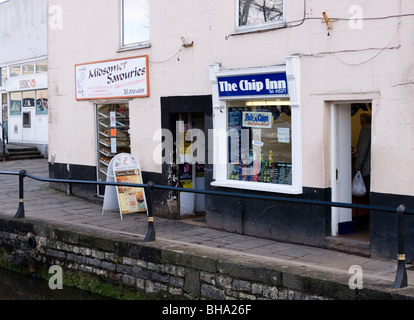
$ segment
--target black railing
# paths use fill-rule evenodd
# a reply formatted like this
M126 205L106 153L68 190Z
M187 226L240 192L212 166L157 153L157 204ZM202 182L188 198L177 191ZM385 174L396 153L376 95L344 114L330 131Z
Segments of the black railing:
M38 181L45 182L72 184L83 184L96 185L137 187L144 188L147 204L147 208L148 226L146 235L143 241L146 242L155 241L156 238L155 233L154 219L152 209L152 190L155 189L179 191L203 194L212 195L254 199L296 203L322 206L372 210L377 211L395 213L397 218L398 251L397 256L397 272L393 287L395 289L402 288L407 286L407 277L405 255L404 215L414 215L414 210L407 209L402 203L397 208L392 207L334 202L318 200L301 199L264 195L244 194L211 190L190 189L178 187L161 185L157 185L151 182L140 184L78 180L65 179L43 178L28 174L24 169L19 172L12 172L0 171L0 175L12 175L19 176L19 205L16 213L14 217L16 219L25 217L24 202L24 178L27 177Z

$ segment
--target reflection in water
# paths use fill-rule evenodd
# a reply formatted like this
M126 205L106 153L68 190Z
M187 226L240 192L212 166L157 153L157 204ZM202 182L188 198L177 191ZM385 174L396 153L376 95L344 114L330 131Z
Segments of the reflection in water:
M98 300L107 299L107 298L84 291L69 287L64 286L62 290L54 290L50 289L47 281L36 279L32 279L31 277L0 269L0 300Z

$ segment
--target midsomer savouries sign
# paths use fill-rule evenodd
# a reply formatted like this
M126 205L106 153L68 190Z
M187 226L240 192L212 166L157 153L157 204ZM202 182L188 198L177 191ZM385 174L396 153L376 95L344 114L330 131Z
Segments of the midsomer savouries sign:
M76 100L104 99L112 98L124 98L145 97L149 97L148 74L148 56L138 56L129 58L114 60L109 60L75 65L76 95Z

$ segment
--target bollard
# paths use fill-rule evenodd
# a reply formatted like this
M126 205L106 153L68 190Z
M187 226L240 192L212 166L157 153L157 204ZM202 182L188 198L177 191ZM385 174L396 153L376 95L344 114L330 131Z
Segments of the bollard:
M148 182L145 188L145 195L147 204L147 208L148 226L147 233L144 239L144 242L150 242L155 241L156 238L155 235L154 220L152 212L152 186L155 184L151 181L149 182Z
M407 286L407 278L405 258L405 250L404 221L404 213L406 208L402 203L397 209L397 213L398 243L398 250L397 259L398 263L396 276L393 289L397 289L402 288Z
M23 180L26 174L26 172L25 170L21 170L19 173L19 206L17 211L14 217L16 219L25 217L24 202L24 185Z

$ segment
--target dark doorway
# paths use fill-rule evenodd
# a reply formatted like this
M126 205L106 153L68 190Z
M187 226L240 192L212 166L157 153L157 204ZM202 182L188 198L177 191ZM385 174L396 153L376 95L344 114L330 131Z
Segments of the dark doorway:
M173 155L173 163L163 163L163 175L168 177L168 183L174 186L186 188L207 189L211 182L212 164L208 164L208 130L212 128L212 97L208 95L206 96L191 96L165 97L161 98L161 106L162 128L167 129L172 133L174 142ZM198 216L203 215L205 208L205 200L203 195L197 195L193 193L176 192L174 196L177 200L174 206L170 205L170 209L175 210L174 216L178 219L194 216Z

